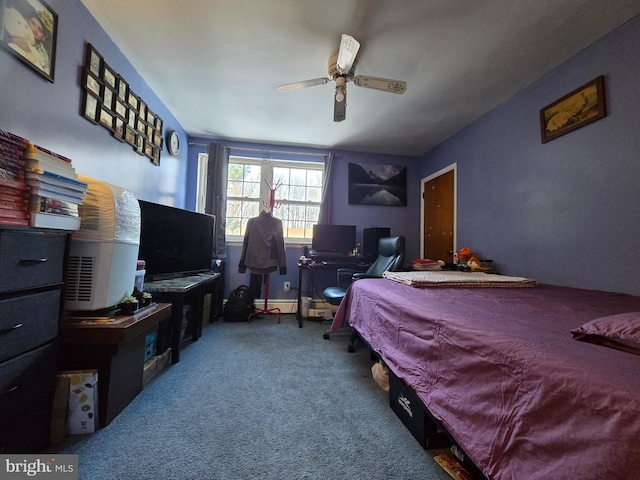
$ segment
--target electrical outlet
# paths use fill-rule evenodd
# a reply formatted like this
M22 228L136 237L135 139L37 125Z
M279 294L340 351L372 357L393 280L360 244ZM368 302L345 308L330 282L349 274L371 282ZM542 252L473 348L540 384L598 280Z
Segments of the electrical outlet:
M291 287L290 282L284 282L284 290L285 292L290 291Z

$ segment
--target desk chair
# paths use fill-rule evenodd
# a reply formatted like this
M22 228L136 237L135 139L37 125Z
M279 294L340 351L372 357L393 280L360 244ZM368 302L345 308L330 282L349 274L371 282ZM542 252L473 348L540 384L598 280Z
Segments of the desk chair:
M346 293L347 288L353 281L364 278L382 278L382 274L386 271L398 271L403 269L405 261L405 245L406 241L404 236L397 236L393 237L384 237L379 239L378 256L372 265L365 272L352 269L344 268L337 269L337 286L328 287L324 290L323 294L327 303L335 307L339 306ZM349 348L350 352L354 351L354 345L358 338L355 330L351 337ZM323 337L329 339L328 331Z

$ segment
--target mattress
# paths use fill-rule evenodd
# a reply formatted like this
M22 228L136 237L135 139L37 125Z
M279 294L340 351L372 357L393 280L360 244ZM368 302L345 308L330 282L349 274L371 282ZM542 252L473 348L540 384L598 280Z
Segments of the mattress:
M571 330L597 317L640 310L640 298L629 295L539 284L532 288L466 288L456 287L416 288L386 279L361 279L351 285L334 318L330 331L334 332L346 324L351 325L394 372L412 388L430 411L445 427L487 477L498 479L604 478L609 479L635 478L640 470L640 356L572 339Z

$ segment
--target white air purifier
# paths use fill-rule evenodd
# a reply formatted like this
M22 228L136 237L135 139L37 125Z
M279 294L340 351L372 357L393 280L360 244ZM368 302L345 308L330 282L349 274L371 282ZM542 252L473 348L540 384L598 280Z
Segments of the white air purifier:
M70 241L65 290L65 311L93 311L114 307L133 292L135 280L141 228L141 217L139 205L135 196L130 191L79 174L79 180L89 184L83 202L79 207L81 222L80 229L74 232Z

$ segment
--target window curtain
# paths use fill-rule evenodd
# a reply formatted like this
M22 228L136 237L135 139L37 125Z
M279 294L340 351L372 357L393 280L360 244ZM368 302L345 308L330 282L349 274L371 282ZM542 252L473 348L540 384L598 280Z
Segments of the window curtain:
M226 217L227 185L229 152L229 148L220 143L211 143L208 148L207 182L207 186L205 206L205 212L216 216L216 228L213 249L213 257L219 259L226 259Z
M334 151L325 156L325 172L323 184L323 195L321 200L319 217L318 220L318 224L331 224L331 206L333 182L333 165L335 157Z

